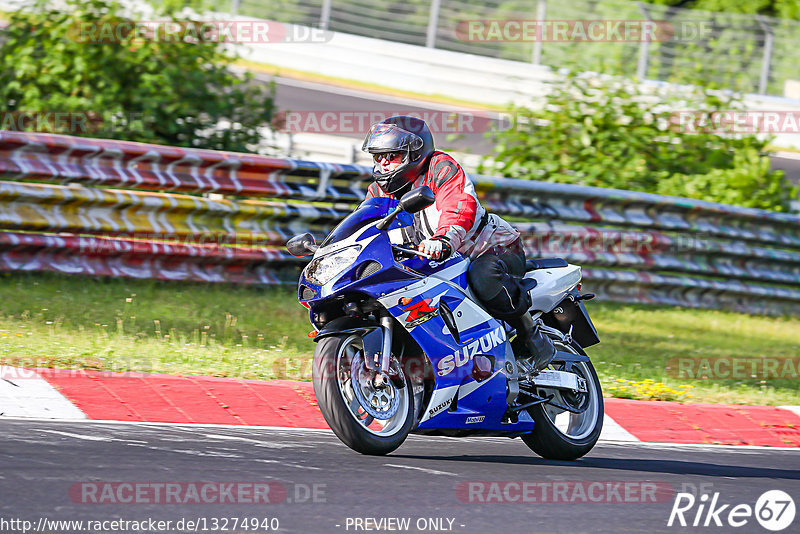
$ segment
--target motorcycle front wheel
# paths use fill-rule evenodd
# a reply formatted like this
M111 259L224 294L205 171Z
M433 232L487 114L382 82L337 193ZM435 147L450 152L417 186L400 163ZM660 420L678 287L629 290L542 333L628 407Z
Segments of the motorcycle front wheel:
M573 371L587 382L587 393L574 393L556 389L539 388L537 394L544 397L553 395L556 402L582 411L578 415L549 404L535 405L528 411L535 423L533 432L521 437L527 446L537 454L547 459L566 460L574 460L586 454L595 446L602 430L604 411L602 392L597 374L591 361L573 363ZM579 352L573 347L554 341L556 348L560 351ZM563 370L563 364L551 364L550 369Z
M350 448L360 453L370 455L384 455L397 449L404 441L414 425L414 397L411 384L396 359L392 359L392 379L376 382L373 374L364 365L363 342L359 334L326 337L317 343L312 369L313 382L316 398L324 418L338 438Z

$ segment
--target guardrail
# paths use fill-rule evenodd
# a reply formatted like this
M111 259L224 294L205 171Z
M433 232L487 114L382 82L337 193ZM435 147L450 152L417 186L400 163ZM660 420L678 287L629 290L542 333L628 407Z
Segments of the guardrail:
M292 235L309 230L320 239L363 198L372 169L366 166L328 163L54 135L0 132L0 270L54 271L75 274L175 280L261 284L295 283L302 262L284 252L282 245ZM714 308L773 314L800 314L800 216L634 192L540 182L473 176L479 196L488 209L512 220L522 232L527 253L532 256L563 257L584 267L585 288L610 300Z

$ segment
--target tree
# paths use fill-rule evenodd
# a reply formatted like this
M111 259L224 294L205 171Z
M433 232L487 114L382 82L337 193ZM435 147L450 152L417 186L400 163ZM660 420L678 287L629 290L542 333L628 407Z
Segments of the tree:
M167 37L165 33L147 35L136 31L140 15L131 13L114 0L67 0L62 8L54 8L41 1L30 7L11 14L5 40L0 45L0 103L5 111L0 129L35 130L181 146L237 151L253 151L260 140L259 128L270 123L275 111L273 102L274 86L254 84L250 75L238 76L229 69L234 58L213 36L197 31L199 25L189 19L169 18L181 24L180 29ZM52 112L71 114L69 121L46 120ZM46 119L22 121L13 118L32 115Z
M667 88L648 90L630 80L572 75L554 86L538 108L516 107L510 110L514 122L513 127L493 134L496 145L492 163L485 163L481 170L511 177L624 189L686 197L786 212L799 190L790 186L782 171L771 171L765 148L770 141L747 133L736 133L738 126L720 119L733 117L720 112L742 108L738 97L697 88L683 88L683 94Z

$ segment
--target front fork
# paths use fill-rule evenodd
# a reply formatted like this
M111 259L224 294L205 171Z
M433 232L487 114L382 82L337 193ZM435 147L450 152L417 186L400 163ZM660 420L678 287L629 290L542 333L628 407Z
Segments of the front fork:
M380 362L380 375L388 375L390 365L392 342L392 337L393 317L387 312L383 312L380 319L380 323L383 331L383 341Z
M365 365L369 370L374 372L373 383L374 387L380 387L389 378L389 374L391 363L391 353L393 337L393 317L385 310L381 313L380 320L380 331L382 336L382 340L380 352L365 356ZM376 330L373 334L377 334Z

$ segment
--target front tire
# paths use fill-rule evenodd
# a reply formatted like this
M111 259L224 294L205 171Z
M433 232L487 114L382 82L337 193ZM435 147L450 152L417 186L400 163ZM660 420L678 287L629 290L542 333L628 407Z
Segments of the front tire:
M581 377L587 380L587 394L575 394L553 389L539 388L537 393L543 397L554 393L557 402L571 406L582 407L588 402L586 411L582 414L574 414L547 404L536 405L528 411L535 423L533 432L521 437L527 446L543 458L558 460L574 460L585 455L594 447L600 436L602 430L604 411L602 392L597 374L591 362L574 362L573 367ZM554 341L557 350L578 353L573 347ZM558 364L551 367L558 370L564 364Z
M368 374L363 364L363 341L359 335L329 336L319 341L314 356L312 371L313 383L316 397L324 418L339 439L354 451L369 455L385 455L397 449L405 440L414 425L414 397L411 384L397 361L393 360L392 364L397 377L384 388L376 388L364 377ZM359 398L372 400L372 413L380 414L383 408L388 418L384 419L371 415L362 405ZM362 388L357 395L354 387Z

